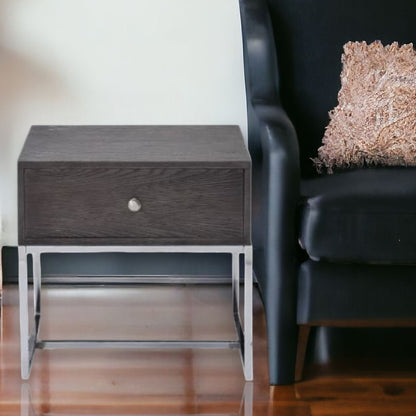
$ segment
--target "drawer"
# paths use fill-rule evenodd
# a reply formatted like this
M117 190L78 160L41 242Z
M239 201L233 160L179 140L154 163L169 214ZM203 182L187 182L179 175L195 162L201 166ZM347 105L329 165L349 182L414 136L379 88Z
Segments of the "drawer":
M72 167L68 168L26 168L21 171L20 186L20 215L19 244L113 244L242 244L244 240L244 193L245 169L209 168L138 168ZM132 212L129 208L129 201L135 197L141 204L140 211Z

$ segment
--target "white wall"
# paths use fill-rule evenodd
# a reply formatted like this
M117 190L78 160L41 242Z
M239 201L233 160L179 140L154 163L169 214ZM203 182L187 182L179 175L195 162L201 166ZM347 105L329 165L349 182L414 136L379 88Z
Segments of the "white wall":
M0 186L3 235L3 245L17 245L17 203L16 162L30 125L35 124L238 124L246 132L246 119L243 64L238 0L0 0Z

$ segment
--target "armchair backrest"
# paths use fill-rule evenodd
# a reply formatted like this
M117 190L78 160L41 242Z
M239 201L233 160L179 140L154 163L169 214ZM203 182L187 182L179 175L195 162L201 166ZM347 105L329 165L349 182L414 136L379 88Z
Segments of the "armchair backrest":
M329 120L328 113L337 103L337 94L340 87L341 56L343 44L349 41L372 41L379 40L386 44L397 41L401 44L416 41L416 0L240 0L242 7L255 5L264 8L269 20L270 41L275 47L275 56L269 54L265 62L256 62L257 67L265 66L270 68L270 61L277 58L275 90L295 127L299 141L302 176L312 176L314 170L309 157L315 156ZM256 89L256 78L251 77L251 90L247 90L249 101L252 97L252 91Z

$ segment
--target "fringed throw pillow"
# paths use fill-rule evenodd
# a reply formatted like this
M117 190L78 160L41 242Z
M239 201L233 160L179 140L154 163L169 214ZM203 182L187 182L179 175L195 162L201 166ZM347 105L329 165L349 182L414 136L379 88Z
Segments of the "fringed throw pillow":
M344 51L342 58L341 88L338 95L338 104L329 114L331 118L323 139L323 146L318 149L318 158L313 160L319 172L325 169L330 173L336 168L360 167L373 165L396 166L416 166L416 53L411 43L399 46L397 42L384 46L378 41L370 44L363 42L350 42L344 45Z

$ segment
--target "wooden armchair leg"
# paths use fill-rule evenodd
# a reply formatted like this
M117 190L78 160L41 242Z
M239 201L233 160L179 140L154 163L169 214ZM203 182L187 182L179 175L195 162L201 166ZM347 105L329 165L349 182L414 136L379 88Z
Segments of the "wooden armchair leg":
M299 325L298 335L297 352L296 358L295 375L295 381L301 381L303 374L303 370L308 341L309 336L311 327L306 325Z

